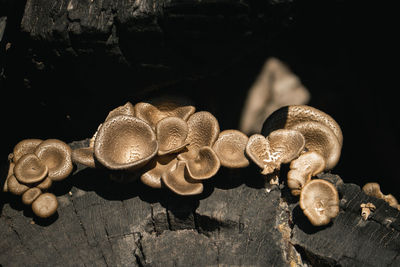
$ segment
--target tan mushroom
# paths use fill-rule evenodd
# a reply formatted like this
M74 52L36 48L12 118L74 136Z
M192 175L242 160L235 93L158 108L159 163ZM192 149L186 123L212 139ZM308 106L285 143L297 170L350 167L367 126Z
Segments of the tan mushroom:
M378 183L368 183L364 185L362 189L365 194L376 198L382 199L386 202L392 207L397 208L399 211L400 209L400 205L399 205L397 200L393 195L389 194L386 195L382 193L380 187Z
M287 180L288 186L291 190L292 195L298 196L303 187L307 182L311 180L311 177L316 175L320 173L324 170L326 164L324 159L319 153L312 151L305 153L301 155L296 159L291 162L290 166L290 170L287 175Z
M376 207L373 203L363 203L360 205L361 211L361 215L363 219L363 220L367 220L370 216L371 212L375 211Z
M300 206L304 213L312 224L315 226L320 226L328 224L331 220L337 216L339 212L339 198L338 193L334 185L324 180L320 179L317 179L307 182L301 191L300 198Z
M60 181L68 177L71 173L73 169L73 166L71 158L72 151L70 147L64 142L60 140L56 139L49 139L44 141L35 149L35 153L40 160L48 167L48 175L51 180L56 181Z
M26 205L30 205L32 204L34 200L36 200L41 194L42 193L40 189L36 187L34 187L27 190L27 191L23 193L22 198L22 202Z
M53 180L52 180L48 177L45 178L45 179L40 182L40 183L36 185L36 187L43 191L46 191L52 186Z
M198 180L208 179L215 175L218 171L220 167L220 162L218 157L211 147L201 147L195 157L186 161L186 168L189 175L191 179Z
M248 137L243 133L237 130L225 130L220 133L218 138L212 147L219 159L222 166L230 168L241 168L249 166L249 162L245 155L245 149L248 141Z
M118 107L109 112L108 115L105 120L106 121L111 118L115 116L124 115L131 116L135 116L134 106L129 102L128 101L125 105L121 106Z
M384 195L384 198L383 199L392 207L396 208L400 210L399 205L397 199L391 194L387 194L389 195Z
M84 148L80 148L72 150L71 158L73 163L77 164L81 164L88 167L93 168L95 168L94 149L93 147L82 147Z
M50 193L43 193L33 201L32 205L32 209L35 215L41 218L47 218L54 214L57 210L58 206L58 202L56 197L54 194Z
M135 112L135 116L145 121L154 129L158 122L162 119L168 117L177 117L182 119L186 121L195 111L195 108L192 106L178 106L172 103L165 103L157 107L150 104L141 102L136 104L134 108Z
M8 192L9 192L15 195L21 195L29 189L29 187L24 184L20 183L16 178L15 175L11 175L7 180L7 186Z
M191 195L196 195L202 193L203 189L203 183L197 183L193 181L186 175L185 171L185 167L186 163L183 161L177 161L177 163L173 165L169 171L163 173L162 178L163 183L172 191L177 194L186 196Z
M25 139L16 144L13 150L12 157L13 162L16 163L23 155L27 154L34 153L34 152L36 148L43 140L39 139Z
M94 154L97 161L107 168L113 170L126 170L131 171L140 168L150 161L157 153L158 149L158 143L156 139L156 135L148 123L138 118L125 115L118 115L120 116L115 116L104 122L97 133L94 145Z
M5 180L4 183L3 188L3 192L8 192L8 180L11 175L14 175L14 169L15 165L11 160L9 164L9 169Z
M271 132L269 136L265 137L259 134L252 135L249 139L246 148L246 153L262 170L262 174L266 175L272 173L276 170L279 170L281 164L289 162L298 156L303 149L305 144L304 136L297 131L285 129L281 129Z
M154 157L144 168L145 168L144 172L141 176L140 178L143 183L150 187L155 188L160 188L162 187L161 178L164 173L165 172L171 169L171 167L177 163L177 161L175 155L168 154L168 155Z
M163 155L177 152L185 148L188 143L186 139L188 135L188 126L185 120L177 117L167 117L162 119L157 123L156 128L156 134L159 145L158 155L162 156Z
M47 165L43 163L39 157L34 154L30 153L31 154L26 154L20 158L14 168L14 174L20 183L31 184L39 182L46 178L48 174L49 170Z

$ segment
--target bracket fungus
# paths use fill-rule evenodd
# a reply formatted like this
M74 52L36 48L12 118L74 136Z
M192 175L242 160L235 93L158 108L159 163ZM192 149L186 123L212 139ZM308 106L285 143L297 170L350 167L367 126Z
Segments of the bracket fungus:
M368 183L364 185L362 189L365 194L376 198L382 199L390 205L391 207L396 208L399 210L400 210L400 205L399 205L397 200L393 195L389 194L386 195L381 192L380 185L377 183L375 183L371 182L373 183Z
M324 180L320 179L314 179L305 184L300 194L300 206L303 212L314 226L318 226L327 225L330 221L338 215L339 211L339 198L338 193L334 185Z
M162 119L157 123L156 128L156 132L157 138L159 145L158 155L162 156L163 155L177 152L185 148L187 144L188 144L186 140L188 133L188 126L185 120L177 117L167 117Z
M219 134L218 138L214 144L212 148L216 153L219 159L222 166L229 168L241 168L249 166L249 162L245 155L245 149L249 138L243 133L237 130L224 130Z
M376 207L374 204L370 203L363 203L360 205L361 211L361 215L363 219L363 220L367 220L369 217L371 213L371 212L375 211Z

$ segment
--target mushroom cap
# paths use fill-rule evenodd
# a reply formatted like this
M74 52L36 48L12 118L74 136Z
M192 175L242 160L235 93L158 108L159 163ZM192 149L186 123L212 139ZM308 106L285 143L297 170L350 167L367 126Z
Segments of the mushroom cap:
M262 131L262 135L267 135L273 131L282 128L286 128L290 129L294 125L300 122L312 121L321 123L328 127L334 134L338 140L341 147L343 143L343 137L341 129L337 122L329 115L322 111L307 105L292 105L283 107L277 110L270 115L264 123Z
M94 146L94 154L96 159L105 167L112 170L133 170L143 166L155 156L158 150L158 143L156 139L156 135L148 123L138 118L125 115L119 115L111 118L107 121L103 123L102 127L98 131Z
M156 134L159 145L158 155L163 155L177 152L181 150L186 147L187 143L186 139L188 134L188 126L185 120L177 117L167 117L162 119L157 123L156 128Z
M385 198L384 197L383 193L381 191L380 186L378 183L372 182L373 183L368 183L364 185L362 189L365 194L371 196L381 199Z
M73 163L78 164L76 163L93 168L95 168L94 150L93 147L83 147L85 148L80 148L72 150L71 158Z
M44 193L37 197L32 204L32 209L35 215L42 218L47 218L54 214L56 211L58 207L58 203L57 199L55 195L51 193Z
M194 180L199 180L208 179L215 175L218 171L220 166L220 162L218 157L211 147L203 147L199 149L199 150L195 158L186 161L186 166L187 172L190 178Z
M145 171L141 176L140 178L143 183L150 187L155 188L160 188L162 187L161 178L164 172L168 171L173 165L176 165L177 161L175 155L165 155L163 156L157 156L152 159L145 167Z
M42 193L40 189L36 187L34 187L29 189L25 192L24 192L22 196L22 200L23 204L27 205L31 205L35 199L37 199L40 195Z
M305 147L307 151L314 151L318 153L324 157L326 165L325 168L327 170L331 169L336 166L340 158L341 150L341 145L335 135L331 130L323 124L313 121L304 122L298 123L292 126L291 129L298 131L304 136L305 140Z
M14 168L14 174L20 183L30 184L39 182L47 177L49 171L48 166L44 164L44 163L39 157L34 154L30 153L31 154L26 154L20 158Z
M7 186L8 192L9 192L15 195L21 195L29 189L29 187L23 184L19 183L20 182L16 179L15 175L12 175L8 177L7 182Z
M334 218L338 215L339 211L339 198L338 193L334 185L324 180L320 179L317 179L307 182L301 191L300 198L300 206L304 213L312 224L315 226L320 226L328 224L332 218Z
M39 139L25 139L16 144L13 150L13 157L12 159L14 163L18 162L19 159L24 155L30 153L34 153L34 152L36 148L43 140Z
M207 146L211 147L217 139L220 132L219 124L216 118L210 113L205 111L200 111L202 112L197 112L190 116L187 122L189 130L187 139L189 143L188 150L199 150L202 146Z
M72 151L69 145L62 141L57 139L48 139L44 141L36 148L35 153L40 160L48 167L48 177L54 181L60 181L68 177L71 173L73 169L73 165L71 157Z
M191 181L189 177L185 173L185 169L186 163L183 161L179 161L174 165L172 166L170 170L163 173L162 178L163 183L172 191L177 194L186 196L191 195L196 195L202 193L203 189L203 184L201 183Z
M8 178L12 175L14 174L14 169L15 165L14 163L10 161L9 166L8 172L6 178L4 182L3 188L3 192L8 192Z
M325 161L323 157L318 153L313 151L309 151L301 155L296 159L291 162L290 166L290 170L287 175L287 183L289 188L290 188L293 195L300 195L300 191L307 182L311 180L311 177L316 175L323 171L325 167Z
M38 188L43 191L45 191L50 188L53 182L53 180L52 180L48 177L45 178L45 179L35 186Z
M112 117L122 115L135 116L134 106L129 102L128 101L125 105L121 106L118 107L109 112L108 115L105 120L106 121Z
M219 159L222 166L230 168L241 168L249 166L249 162L245 155L245 149L248 141L248 137L243 133L237 130L225 130L220 133L218 138L212 147Z
M392 207L397 208L398 204L398 202L396 198L391 194L387 194L389 195L385 195L383 199Z

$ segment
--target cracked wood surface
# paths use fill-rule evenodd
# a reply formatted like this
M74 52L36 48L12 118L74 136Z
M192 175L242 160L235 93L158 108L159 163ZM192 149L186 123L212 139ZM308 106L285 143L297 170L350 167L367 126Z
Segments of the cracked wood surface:
M285 266L296 264L358 266L400 266L399 212L391 208L384 202L364 195L356 185L342 183L338 176L326 174L322 178L335 182L341 196L341 212L330 226L316 228L311 226L299 209L296 199L291 197L286 190L275 189L269 192L262 187L263 182L255 169L250 168L237 171L222 170L214 180L205 183L205 192L197 197L179 197L165 190L150 189L139 183L124 185L111 182L106 171L78 168L73 176L52 188L60 203L57 215L48 220L35 219L30 208L22 205L19 198L7 194L1 210L0 225L0 265L5 266L154 266L229 266L233 265L254 266ZM365 201L372 202L378 207L369 221L362 221L358 205ZM82 146L87 142L74 142L73 147Z

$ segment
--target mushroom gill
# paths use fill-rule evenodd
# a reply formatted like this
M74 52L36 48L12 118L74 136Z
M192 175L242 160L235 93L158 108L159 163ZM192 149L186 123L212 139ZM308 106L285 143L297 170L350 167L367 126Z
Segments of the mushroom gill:
M249 166L249 162L245 155L245 149L248 141L248 137L243 133L237 130L224 130L219 134L218 138L212 147L219 159L222 166L230 168L241 168Z
M319 226L326 225L334 218L339 214L339 198L338 193L334 185L324 180L320 179L316 179L310 181L306 183L301 191L300 198L300 206L303 212L314 226Z

